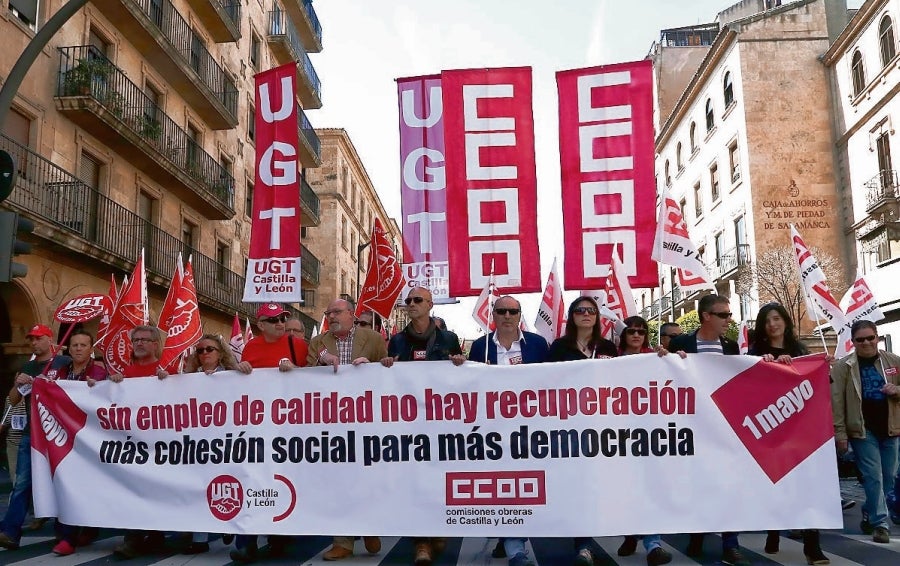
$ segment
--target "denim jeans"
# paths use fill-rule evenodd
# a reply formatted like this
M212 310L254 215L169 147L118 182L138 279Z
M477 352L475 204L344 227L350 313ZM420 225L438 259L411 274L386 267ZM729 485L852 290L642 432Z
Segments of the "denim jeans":
M18 542L21 537L23 524L32 499L31 463L30 436L27 431L22 437L18 448L16 470L16 481L10 496L9 506L0 526L0 530L10 538Z
M863 511L872 526L889 528L886 500L886 493L890 488L897 470L898 456L898 437L890 437L880 440L866 429L866 437L861 439L854 438L848 439L856 455L857 465L862 476L866 500L863 506Z
M502 540L506 554L508 559L512 559L518 554L527 555L525 544L528 539L526 538L503 538Z

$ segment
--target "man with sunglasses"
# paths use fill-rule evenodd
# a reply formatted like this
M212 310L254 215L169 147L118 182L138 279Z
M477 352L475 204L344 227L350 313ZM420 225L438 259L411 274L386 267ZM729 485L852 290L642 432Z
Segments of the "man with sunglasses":
M404 300L410 322L403 330L392 337L388 345L388 355L380 360L383 366L392 367L395 362L428 361L450 360L456 366L463 364L466 359L462 352L457 335L451 331L439 329L430 315L433 304L431 291L421 287L414 287ZM431 566L434 554L440 552L446 544L446 537L416 537L414 541L414 566Z
M521 330L521 304L516 298L507 295L496 300L493 306L492 315L496 330L476 340L472 345L468 356L468 360L495 365L511 365L541 363L546 360L549 347L545 339L537 334ZM496 558L509 557L508 566L534 566L534 562L528 557L525 545L528 538L501 538L491 556Z
M890 543L890 525L885 493L892 488L898 464L898 441L900 434L900 356L878 349L878 333L876 324L867 320L858 320L850 328L855 351L835 363L831 370L833 415L836 445L840 455L848 451L848 442L853 448L866 495L861 528L866 534L872 534L874 543Z
M253 368L272 368L276 367L281 371L286 371L307 365L308 345L302 338L290 335L286 331L286 321L291 318L291 314L280 305L273 303L267 303L260 306L257 312L257 326L262 333L249 341L242 352L242 360L250 363Z
M671 339L681 335L682 334L682 330L679 324L675 322L666 322L661 325L659 329L659 344L662 349L670 350L669 346Z
M683 359L688 354L740 355L738 344L725 336L732 318L729 298L711 293L701 298L698 305L699 328L694 332L677 336L671 339L668 350L678 353ZM738 533L734 532L722 532L722 565L743 565L749 563L740 551ZM704 533L691 533L686 555L699 558L703 551Z

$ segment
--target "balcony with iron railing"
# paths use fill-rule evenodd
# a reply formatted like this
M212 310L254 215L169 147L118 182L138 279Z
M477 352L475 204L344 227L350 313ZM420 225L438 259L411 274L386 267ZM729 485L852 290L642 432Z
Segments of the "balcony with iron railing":
M302 176L300 182L301 225L306 226L318 226L320 223L320 200L318 196Z
M321 147L320 140L303 109L298 106L298 126L300 135L299 154L301 165L306 168L313 168L321 166Z
M314 8L311 0L285 0L283 4L286 12L290 18L294 23L303 46L307 52L318 53L322 51L322 28Z
M187 0L190 6L215 43L228 43L238 41L241 37L240 23L241 9L240 0Z
M737 268L750 264L750 246L747 244L739 244L739 245L726 251L719 258L711 260L707 265L707 269L710 276L714 281L732 278L737 276Z
M175 8L170 0L92 0L108 20L116 22L117 31L131 43L145 60L157 70L203 121L213 129L232 129L238 124L237 109L238 93L235 81L215 59L192 28L190 24Z
M866 207L867 213L872 213L884 208L895 208L897 203L897 198L900 194L898 191L898 175L896 170L882 170L869 180L864 183L866 200Z
M267 40L273 54L280 64L297 62L297 96L305 109L317 109L322 107L320 80L300 40L294 24L284 11L277 9L269 12L269 20Z
M125 157L133 164L162 185L173 191L186 202L212 219L231 219L234 215L234 180L229 171L207 153L136 85L93 46L59 47L60 60L56 98L56 109Z
M169 286L174 259L179 251L192 258L198 299L201 303L228 315L238 312L245 316L254 316L256 307L243 302L244 277L181 241L153 223L110 199L60 167L2 134L0 138L0 147L13 155L19 170L17 184L5 204L35 220L35 235L49 241L49 247L57 247L73 262L80 256L91 260L87 265L103 265L125 271L130 270L143 249L149 282L164 287ZM290 311L304 320L309 331L317 321L289 306ZM318 275L319 261L313 257L306 259Z
M314 286L318 286L320 279L320 262L305 245L301 244L301 277Z

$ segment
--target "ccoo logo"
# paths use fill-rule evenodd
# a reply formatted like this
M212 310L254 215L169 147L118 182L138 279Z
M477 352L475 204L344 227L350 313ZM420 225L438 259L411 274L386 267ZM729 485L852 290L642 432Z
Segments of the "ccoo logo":
M220 475L213 479L207 487L207 499L210 510L214 517L222 521L228 521L234 518L240 511L243 505L244 499L244 492L241 484L235 477L228 475Z

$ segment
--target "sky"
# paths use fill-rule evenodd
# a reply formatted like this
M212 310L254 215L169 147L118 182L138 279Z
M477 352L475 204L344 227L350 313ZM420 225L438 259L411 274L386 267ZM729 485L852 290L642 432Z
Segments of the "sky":
M558 0L554 2L529 0L315 0L313 4L323 28L323 52L309 55L322 83L322 109L307 111L313 126L346 129L389 215L400 223L400 170L396 78L431 74L450 69L532 66L538 196L540 261L543 287L555 256L561 273L563 254L555 72L562 70L644 59L662 29L714 22L717 13L734 3L728 0ZM463 338L475 338L482 333L471 316L475 298L461 298L459 304L436 306L433 313L446 319L449 327ZM526 323L532 327L542 294L519 295ZM567 303L578 295L574 292L566 292Z

